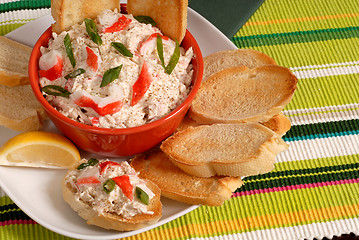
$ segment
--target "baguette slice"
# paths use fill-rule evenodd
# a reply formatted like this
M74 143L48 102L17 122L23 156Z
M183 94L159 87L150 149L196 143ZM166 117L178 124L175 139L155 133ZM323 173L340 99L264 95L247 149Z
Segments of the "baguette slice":
M271 118L269 121L261 123L263 125L267 127L276 133L281 136L285 135L285 133L289 131L291 127L291 123L289 119L282 113L279 113ZM183 120L180 125L176 130L176 131L180 131L185 129L189 127L194 127L198 126L203 125L190 118L187 114L186 116Z
M189 204L215 206L219 206L231 198L233 192L243 184L242 180L238 177L219 177L203 178L190 175L186 173L174 165L164 153L158 149L138 155L133 159L131 161L131 166L138 172L140 177L154 182L161 190L162 196Z
M39 130L42 126L42 122L48 117L44 109L38 101L33 93L30 85L17 86L13 87L8 87L0 84L0 125L10 128L17 131L28 131Z
M212 54L205 57L204 60L204 69L203 82L210 76L215 73L227 68L235 67L240 66L245 66L251 69L265 65L276 65L275 61L267 55L261 52L255 50L249 49L237 49L233 50L227 50L216 52Z
M32 48L2 36L0 36L0 84L8 86L13 86L29 84L28 71L28 64Z
M149 181L146 186L156 195L149 201L148 210L154 212L154 214L144 214L136 215L131 218L125 218L113 212L104 212L101 216L94 210L92 206L80 200L77 200L75 196L76 190L70 183L66 183L64 178L62 185L62 191L64 200L71 206L71 208L79 214L79 216L86 220L88 225L95 225L107 229L111 229L119 231L127 231L139 229L153 224L157 222L161 218L162 214L162 205L160 201L160 197L161 193L159 188L153 183Z
M116 0L51 0L51 14L55 22L52 26L52 30L58 34L64 31L68 30L74 25L83 22L85 18L95 19L102 11L108 9L113 10L116 8L120 11L120 1Z
M254 122L266 122L275 115L280 113L281 111L291 100L297 87L297 78L292 74L288 68L275 65L265 65L254 69L250 69L244 66L240 67L228 68L214 74L207 79L207 81L203 82L196 96L193 101L189 112L189 116L196 121L203 124L219 123Z
M169 37L173 40L177 39L180 44L185 36L187 25L187 14L188 0L160 0L156 1L146 0L127 0L127 9L128 13L135 15L133 16L143 15L151 17L156 23L158 28L162 31L163 34Z
M283 141L281 137L263 125L256 123L238 123L236 124L222 124L204 125L196 127L190 127L173 135L165 140L160 147L165 154L168 155L173 163L187 173L199 177L210 177L216 175L220 175L241 177L266 173L273 169L275 157L278 153L288 148L288 145Z

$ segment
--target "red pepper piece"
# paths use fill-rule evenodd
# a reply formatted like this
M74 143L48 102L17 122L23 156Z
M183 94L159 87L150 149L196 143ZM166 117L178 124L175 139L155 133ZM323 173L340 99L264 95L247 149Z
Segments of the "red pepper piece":
M53 81L61 77L62 76L63 66L63 61L61 57L59 56L57 56L57 61L55 65L49 69L47 70L39 70L39 73L40 77L44 77L50 80L51 81Z
M133 199L133 187L129 179L129 176L127 175L123 175L113 178L113 179L117 185L121 188L124 195L132 201Z
M95 53L91 48L86 47L87 57L87 61L86 61L88 66L95 72L98 70L98 57Z
M100 175L101 175L106 171L109 166L119 166L120 164L116 162L110 161L105 161L107 162L103 162L99 164L101 170L100 171Z
M108 104L103 107L99 107L91 98L84 96L82 96L82 97L74 101L75 103L76 104L82 107L89 107L93 109L95 111L101 116L104 116L108 114L113 114L117 112L122 108L123 104L121 101L116 101Z
M123 15L118 19L119 20L112 25L112 26L105 29L104 32L107 33L117 32L123 29L128 26L131 22L132 20L128 18Z
M151 41L153 39L157 39L158 34L162 39L163 40L169 40L169 37L163 35L159 33L154 33L151 35L150 36L144 43Z
M77 183L78 185L91 184L97 184L102 183L94 176L89 176L91 177L86 177L78 179L77 178Z
M152 78L148 71L148 67L146 62L144 60L141 71L138 78L132 87L132 97L131 106L133 106L138 103L138 102L144 95L149 88L152 82Z

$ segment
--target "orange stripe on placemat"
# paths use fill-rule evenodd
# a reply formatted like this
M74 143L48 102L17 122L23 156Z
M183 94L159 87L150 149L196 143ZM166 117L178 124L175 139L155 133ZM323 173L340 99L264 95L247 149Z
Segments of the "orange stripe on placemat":
M300 22L309 21L314 21L332 19L346 18L353 17L358 17L359 15L359 13L352 13L348 14L344 14L332 15L318 16L308 17L289 19L277 19L265 21L248 22L244 24L244 26L248 26L265 25L275 24L284 23Z
M146 237L152 239L157 236L165 236L169 238L178 238L178 236L183 236L183 238L198 236L199 237L215 236L219 234L229 234L245 232L256 230L273 228L294 226L313 223L314 222L319 222L344 218L358 217L355 209L359 209L359 204L353 204L355 205L336 206L318 209L312 209L287 213L282 213L259 216L256 216L231 220L226 220L196 224L191 224L165 229L162 227L137 235L137 237ZM220 228L220 232L216 231Z

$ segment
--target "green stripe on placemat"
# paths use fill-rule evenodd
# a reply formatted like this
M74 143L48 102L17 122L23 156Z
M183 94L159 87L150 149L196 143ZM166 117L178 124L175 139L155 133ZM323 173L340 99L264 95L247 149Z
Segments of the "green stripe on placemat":
M248 48L268 45L289 44L306 42L323 41L331 40L336 39L344 39L356 37L359 35L359 27L348 27L346 28L328 29L324 29L308 31L283 33L278 33L263 35L258 35L244 36L242 37L236 36L232 39L238 47L243 48Z
M359 119L351 119L353 120L337 121L327 122L311 124L303 125L298 125L292 126L289 132L287 132L283 138L286 141L292 141L308 139L328 137L345 135L352 134L359 134Z
M285 108L285 110L303 109L319 107L328 106L342 105L352 103L357 103L359 99L359 86L358 82L359 74L351 74L349 75L339 75L320 77L318 76L310 78L300 79L297 86L298 88L292 100Z
M17 29L17 28L22 26L28 22L29 22L34 19L30 19L26 20L26 22L19 23L15 23L9 24L2 26L0 30L0 34L1 36L5 35L14 30Z
M47 8L51 7L51 0L39 0L35 1L31 0L26 0L28 1L17 1L5 3L0 4L0 13L3 12L19 10L26 9L30 9Z

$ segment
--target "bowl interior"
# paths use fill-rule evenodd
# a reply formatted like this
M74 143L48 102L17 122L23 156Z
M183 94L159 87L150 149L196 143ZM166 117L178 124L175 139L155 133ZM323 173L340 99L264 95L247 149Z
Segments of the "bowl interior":
M66 124L73 127L95 133L123 134L127 134L137 132L146 131L161 125L164 122L176 117L177 113L184 110L187 110L189 106L200 86L203 74L203 59L200 48L191 33L187 29L184 39L180 45L186 49L193 47L194 57L191 62L194 70L193 75L191 90L186 99L175 109L167 115L155 121L136 127L116 129L101 128L87 125L68 118L56 110L44 97L40 89L38 72L39 68L39 59L41 55L40 48L42 46L47 47L49 41L52 37L52 29L50 26L41 36L36 43L31 54L29 64L29 73L30 83L37 99L38 99L50 116L54 117Z

